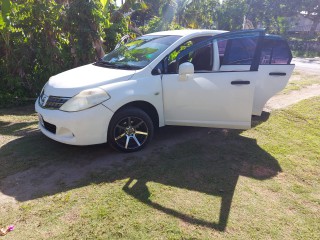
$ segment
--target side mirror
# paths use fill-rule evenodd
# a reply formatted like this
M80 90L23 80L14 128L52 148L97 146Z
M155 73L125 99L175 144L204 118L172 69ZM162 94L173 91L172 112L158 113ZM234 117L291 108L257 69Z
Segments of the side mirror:
M189 74L190 75L194 74L194 66L193 64L189 62L184 62L186 63L182 63L179 67L179 79L182 80L187 80Z

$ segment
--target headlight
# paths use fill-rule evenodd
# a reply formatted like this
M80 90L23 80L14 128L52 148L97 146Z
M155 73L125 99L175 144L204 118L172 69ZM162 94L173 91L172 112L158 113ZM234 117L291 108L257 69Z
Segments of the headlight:
M48 81L43 87L41 91L39 96L41 96L44 92L45 89L48 84Z
M85 90L73 97L65 103L60 107L60 110L70 112L74 112L84 110L90 108L99 104L111 98L110 97L104 90L103 90L99 88L95 88L93 89Z

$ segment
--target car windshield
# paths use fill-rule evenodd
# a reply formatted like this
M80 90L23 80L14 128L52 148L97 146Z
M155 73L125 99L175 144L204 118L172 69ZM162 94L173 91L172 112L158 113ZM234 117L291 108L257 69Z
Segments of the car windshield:
M135 39L132 41L120 47L105 55L100 62L95 63L101 66L110 67L129 69L140 69L146 66L157 57L166 49L178 39L181 37L172 35L168 36L163 36L155 35L147 36L147 35Z

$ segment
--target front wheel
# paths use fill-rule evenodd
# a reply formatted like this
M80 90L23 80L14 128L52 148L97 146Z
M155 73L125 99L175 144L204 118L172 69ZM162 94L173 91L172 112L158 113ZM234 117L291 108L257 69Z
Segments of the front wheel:
M116 113L111 120L109 125L108 136L108 141L111 146L117 150L124 152L131 152L138 151L145 147L150 141L152 139L154 130L153 123L149 115L140 109L136 108L126 108Z

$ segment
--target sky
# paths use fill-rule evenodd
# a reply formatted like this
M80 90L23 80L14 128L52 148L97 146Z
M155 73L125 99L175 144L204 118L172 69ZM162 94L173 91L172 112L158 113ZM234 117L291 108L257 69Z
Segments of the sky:
M120 6L121 2L121 0L116 0L116 5L119 6Z

